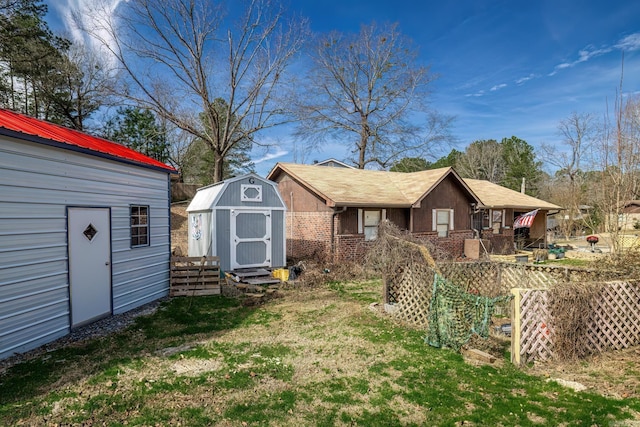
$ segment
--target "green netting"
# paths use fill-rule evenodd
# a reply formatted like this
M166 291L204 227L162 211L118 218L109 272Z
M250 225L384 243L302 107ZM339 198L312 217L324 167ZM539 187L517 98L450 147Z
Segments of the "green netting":
M492 298L472 294L455 285L436 273L433 284L433 292L430 304L428 334L425 340L428 344L437 347L448 347L458 350L475 334L485 338L489 337L489 331L492 315L496 304L510 300L512 296L503 296Z

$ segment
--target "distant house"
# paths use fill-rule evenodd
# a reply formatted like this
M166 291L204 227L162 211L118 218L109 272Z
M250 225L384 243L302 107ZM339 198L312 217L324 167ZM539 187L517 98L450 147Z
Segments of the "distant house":
M314 164L316 166L339 167L348 168L354 169L354 167L349 165L345 163L332 158L322 161L315 161Z
M487 182L462 179L451 167L410 173L364 170L349 168L336 168L329 173L317 166L286 163L278 163L268 175L268 179L275 181L287 207L287 256L294 258L313 257L332 261L361 259L370 242L376 238L378 223L386 219L415 236L432 242L455 257L462 256L465 240L481 235L495 243L497 250L513 253L513 221L516 215L532 209L541 209L534 223L537 231L537 221L544 221L545 210L558 207Z
M170 174L176 172L173 168L116 143L5 110L0 110L0 271L0 359L37 347L68 334L71 329L109 315L122 313L167 295L169 290L170 242Z
M623 205L618 216L617 222L615 222L615 217L609 219L612 223L616 223L620 230L631 230L640 228L640 200L630 200L623 204Z

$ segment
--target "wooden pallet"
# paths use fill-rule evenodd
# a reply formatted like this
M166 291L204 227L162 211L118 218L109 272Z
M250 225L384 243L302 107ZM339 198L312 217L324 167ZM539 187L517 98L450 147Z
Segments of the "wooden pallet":
M208 256L202 257L185 257L173 256L171 260L170 279L171 277L170 296L187 296L220 295L221 293L220 262L219 257Z

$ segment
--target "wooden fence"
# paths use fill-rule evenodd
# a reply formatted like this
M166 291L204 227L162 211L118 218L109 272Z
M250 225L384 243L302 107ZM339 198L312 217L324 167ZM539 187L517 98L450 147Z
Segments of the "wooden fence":
M452 263L439 264L442 275L451 282L470 292L490 297L514 294L512 318L512 359L515 364L527 363L534 360L548 360L554 357L553 346L554 320L549 310L548 290L559 283L602 283L601 291L596 295L590 305L589 325L584 340L588 346L588 353L595 353L613 349L620 349L640 344L640 286L634 282L624 281L619 273L610 271L530 264L484 262ZM435 271L426 265L416 263L397 270L385 277L385 301L390 311L397 319L423 329L428 327L429 311ZM503 307L495 306L509 316L509 303Z
M171 259L170 280L171 278L170 292L170 296L186 296L219 295L221 292L220 263L219 257L208 256L204 257L185 257L173 256Z
M560 283L583 282L598 282L623 279L620 273L610 271L561 266L482 261L480 262L458 263L445 263L439 265L444 277L469 291L478 293L485 296L494 297L511 294L511 288L545 289Z
M611 350L619 350L640 344L640 285L636 282L616 281L602 284L601 288L591 299L583 336L575 339L583 344L588 353L596 353ZM513 303L514 311L512 318L512 362L519 365L534 361L545 361L553 358L554 329L561 326L556 325L548 303L548 289L513 289L514 299Z

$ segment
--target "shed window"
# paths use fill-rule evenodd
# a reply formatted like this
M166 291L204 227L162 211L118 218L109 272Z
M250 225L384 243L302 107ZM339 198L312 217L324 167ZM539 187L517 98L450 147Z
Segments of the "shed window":
M246 202L262 202L262 185L247 185L243 184L241 187L241 201Z
M453 230L453 209L433 209L433 231L437 231L439 237L448 237L448 230Z
M136 205L130 207L131 238L131 247L149 246L149 219L148 214L149 210L149 206L142 206Z

